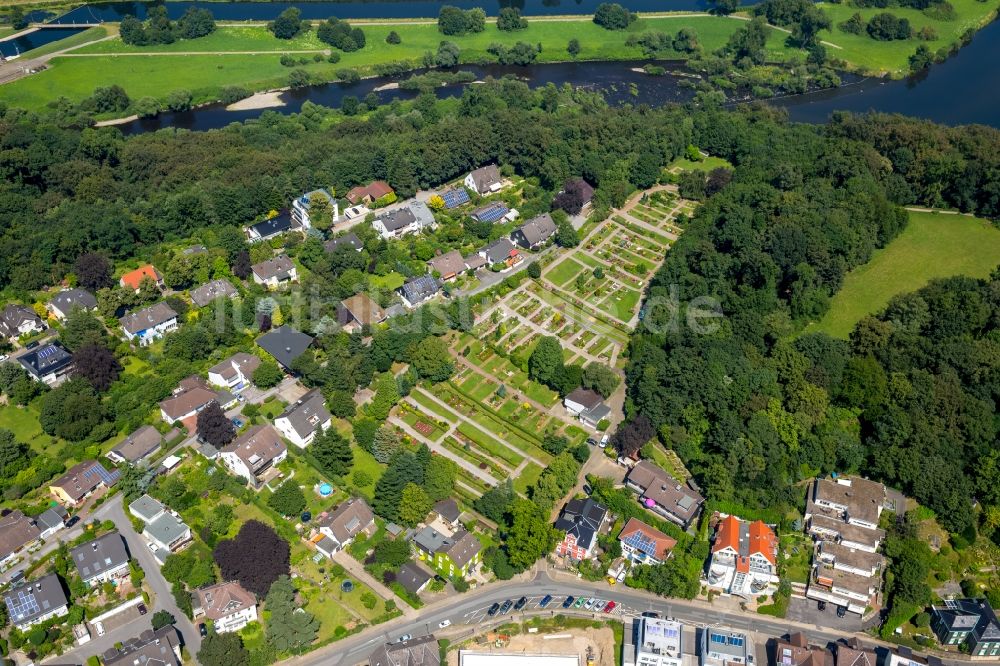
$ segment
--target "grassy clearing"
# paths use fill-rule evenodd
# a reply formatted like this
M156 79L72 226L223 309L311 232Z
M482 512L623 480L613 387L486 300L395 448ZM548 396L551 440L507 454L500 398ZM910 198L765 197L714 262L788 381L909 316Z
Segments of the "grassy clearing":
M985 278L1000 262L1000 231L984 220L955 215L910 212L907 228L885 248L877 251L868 263L851 271L846 278L843 287L832 299L830 310L820 322L807 328L806 332L823 332L835 337L846 338L859 320L865 316L882 310L893 296L919 289L933 279L957 275Z
M697 162L684 158L678 158L666 167L669 170L679 169L685 171L699 170L702 171L710 171L716 168L722 167L732 169L733 165L723 158L709 156Z
M539 465L529 462L515 479L513 483L515 490L523 494L527 493L528 489L536 485L539 478L543 470Z

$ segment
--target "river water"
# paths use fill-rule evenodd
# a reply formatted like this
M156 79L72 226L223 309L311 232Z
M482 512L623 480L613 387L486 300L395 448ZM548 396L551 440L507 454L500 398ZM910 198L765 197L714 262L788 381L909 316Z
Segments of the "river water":
M22 54L28 51L59 40L65 39L85 30L84 28L45 27L15 38L10 38L0 41L0 54L5 58Z

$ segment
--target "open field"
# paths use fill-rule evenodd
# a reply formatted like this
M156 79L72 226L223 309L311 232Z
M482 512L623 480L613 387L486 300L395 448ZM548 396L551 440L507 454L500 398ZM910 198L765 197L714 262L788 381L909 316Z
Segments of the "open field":
M885 248L877 251L869 262L851 271L846 278L843 286L831 301L831 308L820 322L807 328L805 332L823 332L835 337L846 338L861 318L884 308L893 296L919 289L933 279L957 275L985 277L1000 264L1000 231L984 220L955 215L909 212L909 223L902 233Z

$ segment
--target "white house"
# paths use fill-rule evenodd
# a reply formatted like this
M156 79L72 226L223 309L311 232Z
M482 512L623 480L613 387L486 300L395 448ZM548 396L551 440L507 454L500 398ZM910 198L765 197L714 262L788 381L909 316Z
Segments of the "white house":
M57 342L53 342L34 349L21 355L17 360L33 379L51 386L58 386L71 375L74 368L73 356Z
M97 305L96 298L91 294L85 290L80 288L73 288L60 291L47 305L47 309L59 320L65 320L74 309L89 311L96 309Z
M141 346L145 346L162 337L169 332L176 330L177 326L177 313L165 303L161 302L126 315L120 319L121 326L128 340L138 342Z
M318 529L312 540L319 551L332 558L335 553L349 545L358 535L363 533L366 537L372 537L377 529L373 513L364 500L359 498L354 498L344 502L330 512L324 512L315 518L315 524Z
M208 372L208 381L213 385L236 392L241 391L251 384L254 371L260 366L261 360L258 356L244 352L238 352L210 368Z
M129 576L129 558L124 539L118 532L112 532L70 550L70 555L84 583L91 586L114 581Z
M24 631L51 618L67 615L69 603L57 574L51 574L11 589L2 596L11 622L18 630Z
M192 596L193 616L196 620L203 617L212 621L216 633L225 633L238 631L248 624L258 619L256 599L253 594L247 591L237 581L229 581L197 589Z
M146 525L142 533L153 552L160 551L165 554L176 552L192 541L191 529L174 514L168 511L164 511Z
M286 408L274 421L274 425L283 436L300 448L304 448L312 442L319 431L330 427L332 420L330 412L326 409L324 396L317 388L305 394L295 403Z
M280 255L271 259L252 265L252 276L255 283L274 289L283 284L297 281L297 271L295 265L287 255Z
M313 227L324 228L331 226L339 221L339 209L337 201L324 189L317 189L303 195L293 201L291 211L292 218L300 224L302 228L309 229ZM328 201L331 212L331 219L312 220L309 213L313 202L319 198L324 198Z
M418 201L412 201L407 205L385 213L375 218L371 225L378 232L383 239L397 238L426 229L432 229L436 226L432 212L425 203Z
M729 514L719 522L714 539L707 580L709 586L721 590L725 593L748 597L772 593L779 581L776 565L777 559L777 537L771 528L760 520L749 523Z
M221 449L219 455L221 460L230 471L248 481L253 487L258 488L262 477L267 471L287 458L287 448L276 429L270 425L258 425L250 428L228 445Z
M8 304L0 314L0 332L7 338L13 341L22 336L45 330L45 325L37 314L30 307L14 304Z
M474 191L480 195L485 195L497 192L502 188L502 179L496 164L491 164L475 170L469 173L464 180L464 185L469 189Z

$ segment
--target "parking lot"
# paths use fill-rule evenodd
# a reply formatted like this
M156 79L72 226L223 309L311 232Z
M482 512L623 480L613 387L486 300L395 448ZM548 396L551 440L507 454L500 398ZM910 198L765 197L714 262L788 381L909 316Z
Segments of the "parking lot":
M524 611L542 608L541 603L545 595L526 597L526 603L522 609L514 609L520 599L510 599L510 608L504 613L501 606L492 617L488 614L491 606L487 605L476 609L466 614L463 619L466 624L475 624ZM601 613L606 604L612 599L608 598L597 599L590 597L574 598L573 607L579 611L586 612ZM642 611L634 609L616 602L616 606L606 615L618 617L627 615L632 616L638 616ZM560 595L552 598L545 608L556 612L564 610L562 605L567 597ZM590 609L586 606L591 600L602 602L590 604ZM577 606L581 599L585 602Z
M862 618L856 614L849 612L842 618L837 616L837 605L828 601L825 610L819 610L817 601L794 596L790 600L786 619L832 628L848 632L862 631L863 627Z

